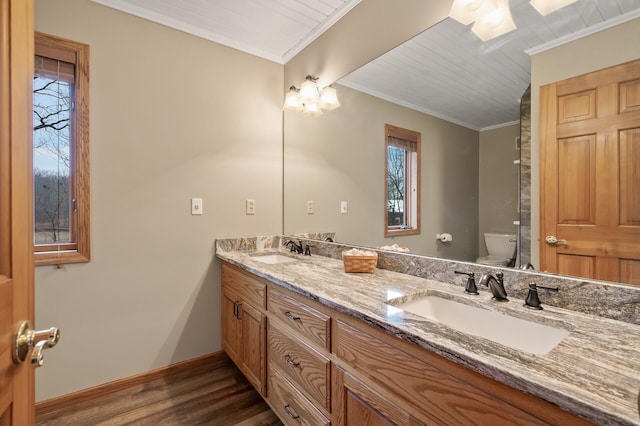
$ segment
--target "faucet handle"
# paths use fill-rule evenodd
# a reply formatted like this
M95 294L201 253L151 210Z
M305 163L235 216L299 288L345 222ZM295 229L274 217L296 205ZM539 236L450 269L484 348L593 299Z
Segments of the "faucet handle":
M557 292L559 291L559 287L554 288L550 287L540 286L533 282L529 283L529 292L525 300L524 307L531 309L542 310L543 308L540 301L538 294L538 289L542 289Z
M314 245L312 245L306 244L304 252L304 255L309 256L311 256L311 247L314 247Z
M465 287L465 293L475 295L479 295L479 294L475 281L475 275L473 272L455 271L453 272L456 274L460 274L467 275L468 277Z

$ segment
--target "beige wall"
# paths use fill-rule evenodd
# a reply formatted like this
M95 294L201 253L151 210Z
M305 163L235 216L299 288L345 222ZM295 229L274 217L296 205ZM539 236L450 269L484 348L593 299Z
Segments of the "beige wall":
M283 66L116 11L85 0L36 0L35 29L91 45L91 178L92 262L85 264L36 268L36 320L39 327L59 326L63 334L59 345L45 355L45 366L37 371L37 400L42 400L221 350L220 329L219 272L213 250L215 237L281 233L282 120ZM190 216L191 197L204 198L204 216ZM256 216L244 215L245 198L256 199Z
M286 233L335 231L337 241L370 246L397 244L411 248L412 252L458 259L473 260L477 257L478 235L478 132L338 85L337 89L342 106L319 117L310 117L295 113L285 113L284 228ZM421 182L421 235L384 238L384 123L421 132L422 153ZM443 232L452 233L454 241L446 244L436 241L435 235ZM306 214L306 203L309 199L314 201L315 213L311 215ZM348 214L340 214L340 201L348 201Z
M515 140L520 134L520 124L516 124L480 132L479 141L479 175L478 179L479 191L479 257L488 255L484 240L484 232L517 233L517 229L513 222L519 218L518 209L518 188L519 182L518 167L513 161L520 158L520 151L515 149Z
M539 169L540 165L539 146L539 116L540 112L539 93L540 86L626 62L640 58L640 17L636 19L533 56L531 73L532 87L532 187L531 195L532 199L532 263L537 267L539 263L539 236L540 230L539 213L539 182L540 176Z
M285 66L285 84L287 89L290 85L299 85L309 73L320 78L318 82L321 87L332 83L446 18L451 7L452 0L405 0L401 2L385 0L362 0L357 6L288 62Z

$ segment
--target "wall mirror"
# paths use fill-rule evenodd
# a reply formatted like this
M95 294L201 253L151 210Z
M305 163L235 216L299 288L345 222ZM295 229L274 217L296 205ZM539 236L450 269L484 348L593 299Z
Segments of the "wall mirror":
M531 159L522 140L528 137L526 125L520 128L521 99L525 99L530 80L530 56L526 51L593 26L640 9L639 0L582 0L543 17L525 0L512 0L509 5L518 30L482 43L467 27L448 18L402 45L337 81L336 86L342 107L317 117L288 112L284 116L284 233L335 232L337 242L376 247L398 244L413 253L471 262L487 254L483 236L485 232L510 233L521 237L521 246L526 246L526 215L537 201L520 190L528 185L525 163ZM384 131L385 123L417 131L422 134L421 209L421 235L384 237ZM443 242L435 237L443 233L451 234L453 241ZM313 201L314 212L307 212L308 201Z

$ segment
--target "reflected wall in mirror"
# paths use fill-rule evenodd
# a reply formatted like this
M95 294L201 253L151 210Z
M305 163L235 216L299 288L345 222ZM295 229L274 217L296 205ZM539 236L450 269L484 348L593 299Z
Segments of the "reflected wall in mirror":
M513 143L519 134L518 125L492 130L488 136L482 163L484 173L480 173L480 132L342 86L336 85L342 104L341 108L318 117L285 113L285 161L284 198L285 234L309 232L336 231L336 241L375 247L397 244L415 253L460 260L474 261L479 256L479 175L494 174L488 179L493 187L491 211L485 218L494 231L515 233L513 222L517 214L517 170L512 161L520 156ZM384 238L383 228L385 141L384 129L386 123L420 132L422 164L421 173L421 234ZM451 233L454 241L445 243L435 240L438 233ZM307 214L306 201L314 201L315 214ZM347 201L347 214L341 213L341 201Z
M284 120L284 233L336 231L336 241L352 244L377 247L397 243L410 249L414 253L451 259L472 261L487 254L482 235L490 231L517 233L513 221L518 219L518 168L512 162L521 158L515 140L520 134L520 126L510 118L504 127L479 128L461 124L464 120L447 120L390 102L343 85L338 81L337 90L343 106L318 118L286 113ZM530 170L531 194L530 198L531 230L532 259L538 251L538 143L538 90L541 85L626 61L640 56L630 43L628 29L622 39L615 28L602 31L607 36L588 36L589 42L577 41L533 56L533 72L513 100L514 117L520 117L520 109L515 100L523 94L531 81ZM385 123L419 131L422 135L422 233L417 236L386 238L382 236L383 170L379 165L384 163L382 134ZM580 0L577 4L582 16L592 13L601 13L600 21L608 19L606 2L595 0ZM640 0L623 4L618 13L628 14L640 8ZM483 45L487 49L497 50L511 40L498 38L494 43ZM443 243L436 240L436 233L452 233L453 242ZM594 56L594 49L614 44L619 48ZM315 201L315 214L306 215L306 203L309 199ZM348 201L348 214L340 214L340 201ZM457 43L467 42L468 38L460 37ZM408 65L397 63L398 69ZM492 108L488 99L485 108ZM477 75L477 82L485 78Z

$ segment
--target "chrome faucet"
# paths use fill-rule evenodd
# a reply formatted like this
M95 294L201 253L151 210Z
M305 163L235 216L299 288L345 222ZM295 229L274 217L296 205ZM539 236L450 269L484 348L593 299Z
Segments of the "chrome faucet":
M504 286L503 273L499 272L494 276L490 274L485 274L480 278L479 284L488 286L492 293L494 300L501 301L508 301L507 294Z

